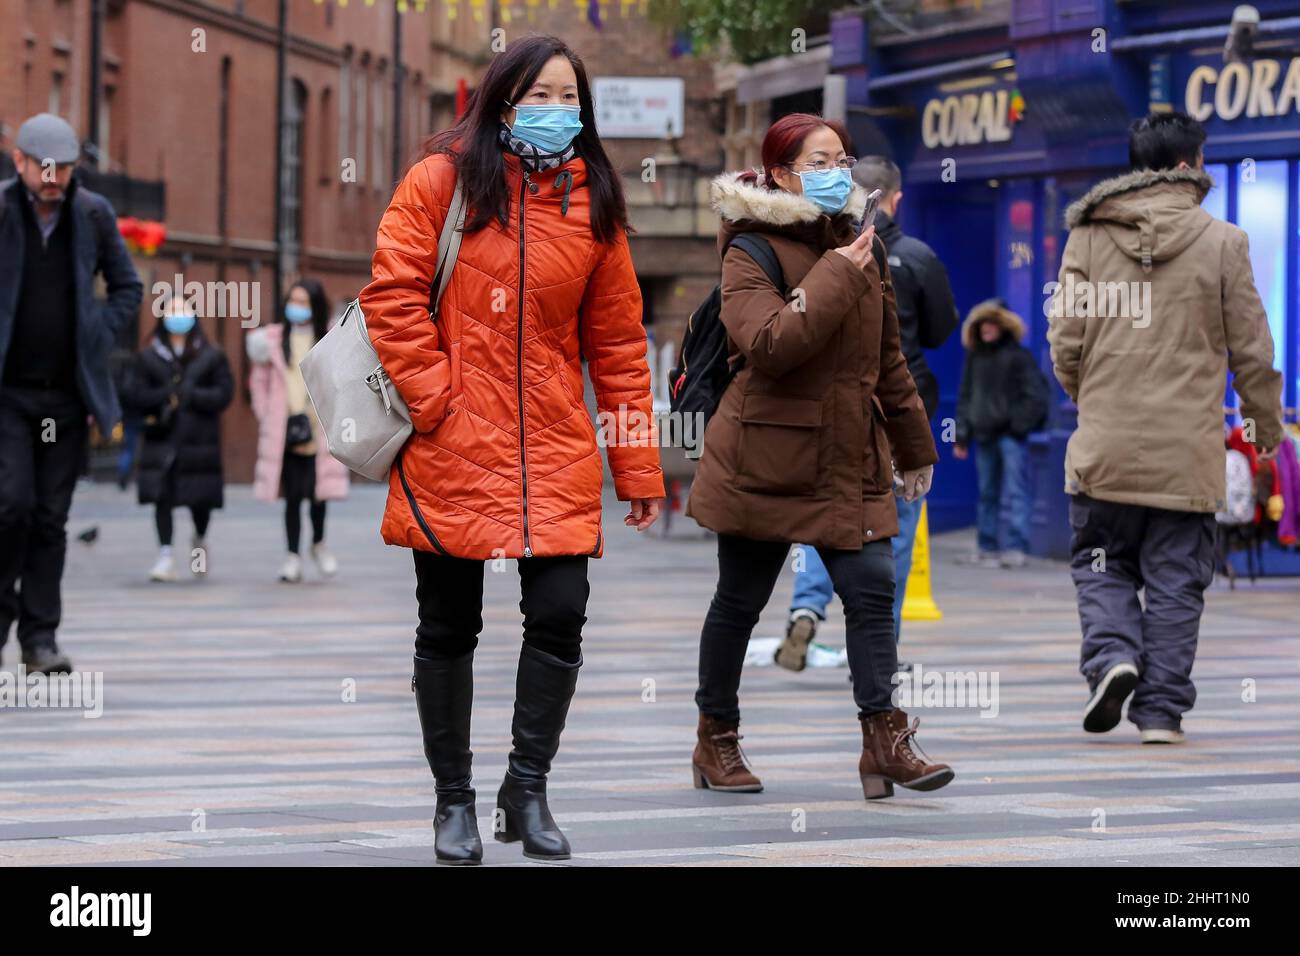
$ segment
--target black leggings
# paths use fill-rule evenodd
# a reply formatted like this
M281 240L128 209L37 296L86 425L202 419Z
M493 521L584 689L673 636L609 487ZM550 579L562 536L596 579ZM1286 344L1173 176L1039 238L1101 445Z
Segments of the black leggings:
M172 544L174 530L172 513L174 506L170 499L160 499L155 506L155 523L160 546L168 546ZM192 506L189 509L192 517L196 538L202 538L206 536L212 509L205 506Z
M791 546L787 543L758 541L720 533L718 537L719 581L701 632L698 688L695 699L701 714L725 721L739 721L738 689L749 637L771 595ZM897 652L894 637L893 610L895 567L891 541L883 539L866 544L858 551L817 549L845 608L846 642L854 699L862 717L892 709L893 680L897 670Z
M299 553L301 537L301 506L304 498L285 498L285 527L288 546L288 551L295 554ZM306 498L310 503L309 513L312 526L312 545L318 544L324 539L325 525L326 502Z
M449 557L418 550L413 552L416 571L419 617L415 645L417 657L458 657L475 650L482 627L484 561ZM581 661L580 646L589 591L586 556L521 558L517 563L521 586L520 609L524 616L523 641L569 664Z

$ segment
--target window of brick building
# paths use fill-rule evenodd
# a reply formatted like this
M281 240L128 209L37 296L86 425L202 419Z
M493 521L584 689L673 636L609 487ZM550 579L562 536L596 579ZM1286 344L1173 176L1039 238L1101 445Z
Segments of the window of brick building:
M320 185L327 185L330 181L332 174L330 166L334 152L332 139L334 132L334 115L333 92L331 88L327 87L322 92L320 97L319 118L319 133L318 154L321 158L321 165L319 179Z
M368 77L369 57L363 54L358 67L354 72L354 101L352 146L354 159L356 163L356 182L364 183L368 168L367 157L368 132L367 119Z
M387 158L385 148L386 142L387 120L386 96L388 88L386 67L381 66L375 76L371 91L373 98L373 117L371 125L372 137L371 163L370 167L371 173L370 181L373 188L379 190L384 187L386 160Z
M301 81L294 80L287 104L283 136L282 199L282 241L287 245L296 245L300 243L303 232L302 224L303 204L303 162L304 128L307 105L307 89Z
M352 148L351 112L353 81L352 47L345 47L340 70L338 105L338 150L337 161L341 170L344 162L353 155Z
M65 78L61 72L55 72L52 76L48 99L47 112L57 115L62 116L64 112L65 102L64 92Z

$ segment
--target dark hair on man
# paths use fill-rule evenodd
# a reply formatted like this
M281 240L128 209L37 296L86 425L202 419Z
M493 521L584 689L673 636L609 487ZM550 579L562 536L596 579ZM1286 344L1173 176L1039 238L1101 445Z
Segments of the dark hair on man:
M1152 114L1133 122L1130 127L1129 159L1131 168L1159 170L1176 168L1180 162L1185 162L1190 166L1196 166L1207 134L1201 123L1182 112L1173 111Z
M870 191L880 189L883 197L887 197L901 190L901 173L899 167L887 157L876 155L860 158L853 168L852 175L855 182Z

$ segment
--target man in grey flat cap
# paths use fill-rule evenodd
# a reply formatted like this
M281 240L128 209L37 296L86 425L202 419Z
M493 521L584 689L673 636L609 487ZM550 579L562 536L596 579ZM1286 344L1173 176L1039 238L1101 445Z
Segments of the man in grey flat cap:
M90 415L105 435L113 434L121 412L110 377L108 356L118 332L140 306L143 288L118 231L115 213L106 199L78 185L73 171L82 151L73 128L56 115L40 114L21 124L12 154L18 175L0 183L0 648L16 616L23 663L29 673L70 671L71 664L58 648L55 635L61 618L61 584L66 548L65 525L84 450ZM93 283L98 272L107 281L107 301L96 301Z

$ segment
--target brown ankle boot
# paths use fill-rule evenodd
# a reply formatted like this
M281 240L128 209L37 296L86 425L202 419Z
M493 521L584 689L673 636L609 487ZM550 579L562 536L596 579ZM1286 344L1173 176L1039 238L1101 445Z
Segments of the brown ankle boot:
M893 796L893 783L912 790L929 791L943 787L953 779L954 773L949 766L932 762L917 755L912 739L919 725L919 717L909 727L907 714L898 708L861 719L863 734L863 750L859 765L859 771L865 798L870 800Z
M693 756L694 788L734 792L761 792L762 783L748 768L746 759L739 745L738 723L719 720L700 714L697 732L697 743Z

